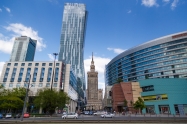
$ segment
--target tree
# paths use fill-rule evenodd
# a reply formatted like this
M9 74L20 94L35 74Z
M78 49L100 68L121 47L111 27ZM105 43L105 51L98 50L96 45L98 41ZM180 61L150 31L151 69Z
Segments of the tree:
M34 103L35 107L40 108L40 107L44 109L49 112L50 116L51 115L55 112L56 107L63 108L65 105L66 104L68 103L70 98L68 96L65 92L59 91L59 92L53 89L51 90L52 89L47 89L46 88L39 90L37 93L37 95L35 99L34 98Z
M10 90L11 89L3 89L5 88L1 86L0 89L0 109L3 109L7 111L7 112L11 112L12 110L16 110L22 108L23 106L24 97L26 92L26 89L24 88L14 88Z
M124 99L124 106L127 107L127 103L128 103L126 99Z
M140 97L138 97L138 99L133 105L133 106L137 111L138 109L140 113L140 109L141 111L146 107L142 98Z
M119 77L116 81L116 83L119 83L124 81L120 78Z

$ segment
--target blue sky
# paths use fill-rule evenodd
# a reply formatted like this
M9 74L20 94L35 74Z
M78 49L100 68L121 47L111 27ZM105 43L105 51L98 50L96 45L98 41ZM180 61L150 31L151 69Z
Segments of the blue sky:
M86 8L88 12L88 16L86 34L84 55L86 72L88 71L91 63L91 54L94 53L94 59L97 70L99 74L99 88L104 88L104 66L113 58L123 51L153 39L167 35L187 30L187 0L0 0L0 75L4 62L9 61L9 60L14 38L22 35L26 35L34 39L38 40L37 49L35 56L35 61L52 61L53 59L52 53L59 52L60 38L64 3L69 2L82 3L86 4Z

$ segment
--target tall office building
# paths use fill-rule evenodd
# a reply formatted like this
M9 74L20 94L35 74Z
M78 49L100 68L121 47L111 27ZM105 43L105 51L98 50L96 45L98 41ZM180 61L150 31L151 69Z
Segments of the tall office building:
M11 62L18 61L33 61L34 59L35 52L36 48L37 40L34 40L29 37L25 36L20 36L22 37L16 37L14 43L10 59Z
M74 70L76 75L81 78L82 82L83 90L85 90L85 80L84 61L84 57L83 59L84 51L84 44L85 36L86 20L87 12L84 4L74 3L66 3L64 7L62 27L61 34L60 46L59 59L58 57L59 60L71 65Z

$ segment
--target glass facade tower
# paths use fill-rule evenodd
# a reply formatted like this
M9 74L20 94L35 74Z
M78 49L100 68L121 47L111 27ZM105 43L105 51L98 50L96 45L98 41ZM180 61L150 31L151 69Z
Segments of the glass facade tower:
M113 86L119 78L123 80L123 82L136 81L147 79L156 78L187 78L187 31L184 32L180 32L175 34L173 34L159 38L153 40L145 43L138 46L125 51L114 58L106 65L105 69L105 73L106 85Z
M60 43L60 49L58 61L59 60L71 65L76 75L81 78L82 82L83 89L85 90L85 80L84 61L84 57L83 59L84 51L84 42L85 38L86 20L87 12L84 4L74 3L66 3L64 7L63 18Z
M34 40L26 36L22 36L20 37L16 37L14 43L12 50L11 57L10 56L10 61L14 62L15 61L33 61L34 59L35 52L36 48L37 40Z

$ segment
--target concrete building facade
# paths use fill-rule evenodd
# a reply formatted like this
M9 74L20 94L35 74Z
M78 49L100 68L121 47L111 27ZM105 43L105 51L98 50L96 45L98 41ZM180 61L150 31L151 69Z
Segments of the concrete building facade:
M70 104L66 106L68 107L68 112L75 112L77 105L78 96L77 91L77 78L72 69L70 64L65 64L62 62L56 61L55 63L53 62L37 62L29 61L27 62L6 62L3 68L2 73L0 79L0 83L6 88L4 89L9 89L21 87L28 87L28 83L30 83L29 91L28 96L36 96L37 91L40 89L47 88L51 88L51 87L57 91L61 91L61 90L67 93L70 98ZM54 74L53 76L53 72L54 70Z

